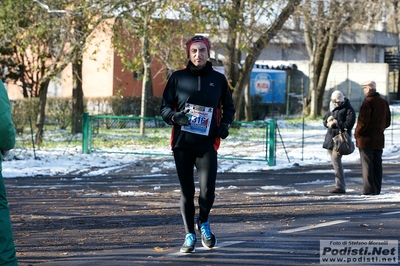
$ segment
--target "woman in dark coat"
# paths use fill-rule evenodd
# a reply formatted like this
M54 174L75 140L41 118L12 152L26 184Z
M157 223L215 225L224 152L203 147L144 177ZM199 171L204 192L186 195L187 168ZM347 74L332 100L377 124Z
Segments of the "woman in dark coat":
M331 190L330 193L338 193L342 194L346 192L346 188L345 179L344 169L342 163L342 156L337 152L333 150L333 137L337 135L342 131L347 130L351 137L351 131L355 123L356 115L355 117L355 112L348 99L344 97L343 93L337 90L332 93L331 98L330 110L325 114L323 121L324 126L328 128L323 145L323 148L327 149L331 157L332 162L335 173L335 181L336 185L335 189Z

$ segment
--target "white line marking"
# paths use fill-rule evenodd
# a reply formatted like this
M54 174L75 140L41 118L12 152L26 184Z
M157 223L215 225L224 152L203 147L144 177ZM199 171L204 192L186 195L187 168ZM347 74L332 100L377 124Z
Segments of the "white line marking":
M386 215L399 214L400 212L400 211L395 211L395 212L381 213L381 215Z
M303 231L316 228L329 226L332 225L348 222L350 221L348 220L335 220L337 221L333 221L319 224L312 226L306 226L293 229L279 231L279 233L291 233L296 232Z
M237 244L244 242L245 241L224 241L226 242L218 243L217 246L212 249L212 250ZM168 254L167 257L177 257L190 255L193 253L186 253L176 252L174 253ZM196 248L196 252L200 250L203 251L209 251L210 249L203 247L198 247L200 248Z

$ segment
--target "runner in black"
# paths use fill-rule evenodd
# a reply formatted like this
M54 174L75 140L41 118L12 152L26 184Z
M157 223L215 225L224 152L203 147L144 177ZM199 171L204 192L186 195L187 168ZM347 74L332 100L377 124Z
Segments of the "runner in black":
M220 138L225 139L229 134L229 126L233 121L235 110L228 83L224 75L214 70L210 61L210 43L208 39L202 36L195 36L186 43L187 56L189 60L186 68L173 73L169 79L163 94L163 98L160 113L166 123L173 125L171 140L171 147L173 151L177 173L180 182L181 192L180 206L186 233L186 238L180 252L190 253L195 251L196 237L194 225L195 212L194 197L195 193L194 172L196 166L200 189L198 201L199 205L199 215L195 222L200 232L203 246L211 249L216 245L217 241L210 228L208 217L214 202L215 194L215 185L217 173L217 151L220 145Z

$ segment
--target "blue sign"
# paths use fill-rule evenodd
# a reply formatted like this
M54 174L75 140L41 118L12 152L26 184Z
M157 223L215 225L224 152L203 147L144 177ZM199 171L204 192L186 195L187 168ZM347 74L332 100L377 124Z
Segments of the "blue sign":
M262 95L262 102L267 103L285 103L286 85L286 72L282 70L264 69L253 68L250 77L250 95ZM220 66L215 66L214 69L224 74L224 67Z
M250 76L250 95L262 95L262 102L267 103L285 103L286 85L286 72L281 70L259 69L254 68Z

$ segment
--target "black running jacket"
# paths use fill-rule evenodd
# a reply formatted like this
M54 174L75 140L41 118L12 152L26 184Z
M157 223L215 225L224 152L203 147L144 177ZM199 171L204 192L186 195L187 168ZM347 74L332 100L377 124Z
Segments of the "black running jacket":
M218 150L220 143L220 138L216 136L218 128L221 123L229 125L233 122L235 110L229 86L226 78L222 73L215 71L212 67L212 63L208 61L205 67L199 70L189 61L187 68L176 71L169 78L164 91L160 112L163 119L167 124L173 125L171 137L171 149L180 148L201 151ZM209 107L213 107L212 119L208 136L201 135L183 131L181 131L181 126L174 123L171 119L176 112L183 111L187 103Z

